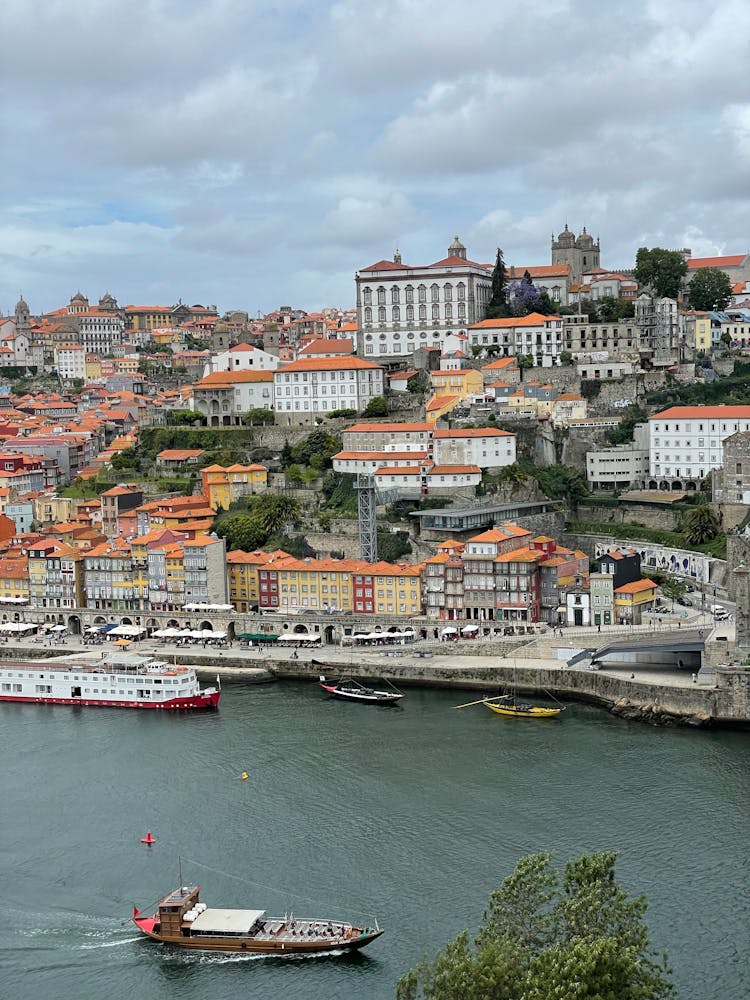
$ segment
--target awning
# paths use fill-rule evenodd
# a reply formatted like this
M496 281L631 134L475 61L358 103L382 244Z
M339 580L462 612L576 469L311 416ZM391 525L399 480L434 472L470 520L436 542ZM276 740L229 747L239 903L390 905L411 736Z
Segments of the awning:
M242 633L236 637L240 640L259 642L276 642L279 637L277 634L263 633Z
M7 622L0 625L0 631L3 631L13 633L23 633L31 631L36 631L39 626L33 623L11 622Z
M115 627L109 630L109 634L113 636L134 638L143 635L146 630L138 626L124 624Z
M468 625L461 628L461 634L468 634L478 632L480 626L474 625Z
M446 635L457 634L458 630L456 627L449 626L442 629L440 635Z
M67 626L60 624L55 624L57 625L48 626L48 630L55 632L62 632L67 630Z

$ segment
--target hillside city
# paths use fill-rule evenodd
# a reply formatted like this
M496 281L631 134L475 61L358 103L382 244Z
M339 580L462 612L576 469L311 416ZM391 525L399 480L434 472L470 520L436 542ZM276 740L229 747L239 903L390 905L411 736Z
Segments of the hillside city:
M285 304L265 316L199 304L121 305L109 291L92 300L78 289L64 306L42 314L21 297L12 315L0 317L0 630L11 632L34 622L72 634L116 626L132 635L177 634L217 610L228 615L230 638L282 631L284 627L231 616L360 615L401 637L410 619L423 637L454 638L564 628L634 625L693 606L690 590L733 593L730 566L745 554L750 497L750 253L699 259L688 250L642 249L627 267L607 269L599 239L565 228L551 240L549 263L475 262L458 236L432 264L406 264L399 252L355 271L354 305L309 312ZM348 642L365 633L344 622Z

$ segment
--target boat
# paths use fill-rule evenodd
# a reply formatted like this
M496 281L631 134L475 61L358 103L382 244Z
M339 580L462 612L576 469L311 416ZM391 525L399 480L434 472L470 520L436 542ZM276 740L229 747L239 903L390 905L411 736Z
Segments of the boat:
M368 704L393 705L400 701L405 695L391 685L389 689L374 689L363 685L351 677L345 677L334 680L320 674L319 681L321 688L335 698Z
M120 664L103 660L93 662L49 660L3 662L0 666L0 701L64 705L74 705L173 711L217 708L221 693L220 686L201 688L193 668L171 665L160 661Z
M547 707L518 703L514 700L504 700L509 696L503 696L497 699L483 699L483 704L493 712L500 715L533 718L552 718L557 716L562 712L562 707Z
M484 705L494 713L502 716L530 718L557 718L566 707L558 702L556 706L540 706L516 701L516 695L517 685L516 668L514 664L513 675L513 680L510 692L493 697L487 696L477 700L454 707L461 709L480 704ZM554 696L548 695L555 701Z
M200 885L188 885L175 888L161 900L154 916L145 916L134 906L132 920L138 930L148 937L161 943L189 950L216 952L238 952L271 956L282 956L303 954L348 953L363 948L383 933L376 920L373 926L361 926L337 919L296 917L291 915L276 918L270 917L262 910L222 909L208 907L200 901Z

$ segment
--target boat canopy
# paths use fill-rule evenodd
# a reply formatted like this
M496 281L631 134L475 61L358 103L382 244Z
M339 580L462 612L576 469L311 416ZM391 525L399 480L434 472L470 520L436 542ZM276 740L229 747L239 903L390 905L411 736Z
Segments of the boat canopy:
M198 932L207 934L214 933L249 934L256 922L264 916L265 910L248 910L207 908L192 921L191 927L193 933Z

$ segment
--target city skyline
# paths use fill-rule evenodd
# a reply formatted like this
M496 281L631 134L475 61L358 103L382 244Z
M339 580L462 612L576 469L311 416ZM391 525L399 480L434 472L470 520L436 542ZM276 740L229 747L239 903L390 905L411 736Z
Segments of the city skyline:
M362 10L351 3L258 5L247 11L221 2L177 7L92 0L88 5L58 4L30 19L21 3L11 1L0 15L5 37L15 39L5 54L4 167L0 307L7 315L21 292L35 313L62 306L79 287L93 300L109 289L124 303L172 303L180 299L266 313L284 302L307 310L354 304L354 271L399 250L405 263L438 261L456 233L474 260L491 261L499 244L510 264L548 263L550 235L567 224L601 236L603 266L631 266L638 245L690 246L696 256L745 252L750 212L744 189L750 150L750 115L742 75L750 10L731 0L711 10L696 2L613 3L604 23L595 5L537 0L518 13L480 2L470 18L436 3L393 0Z

